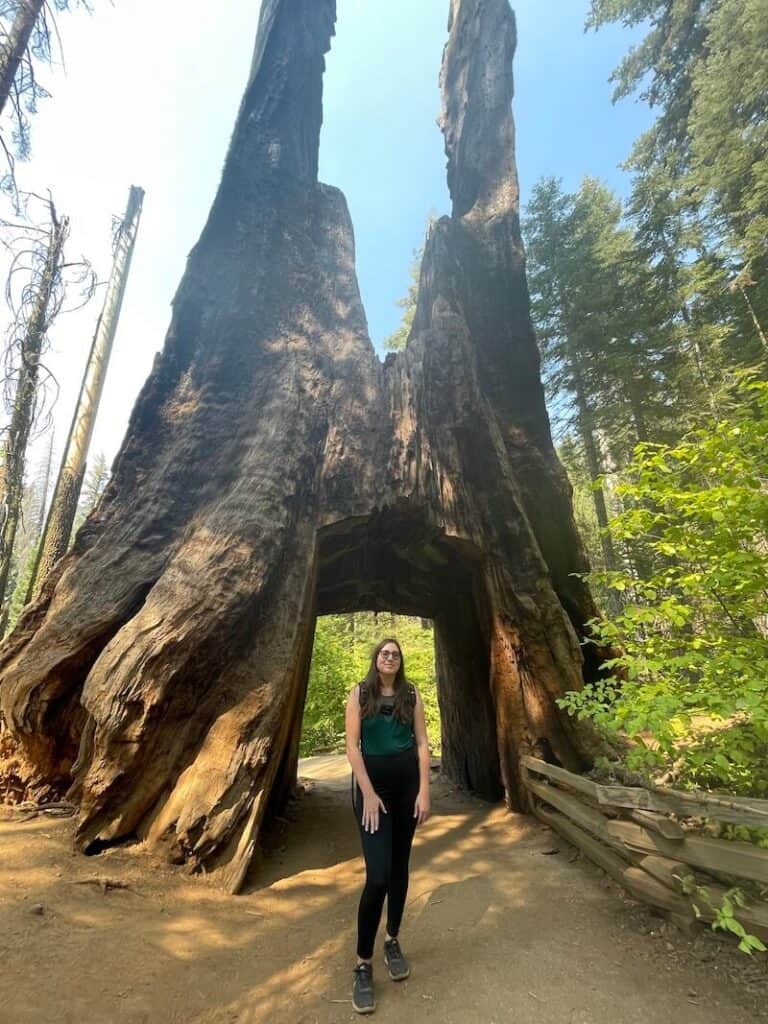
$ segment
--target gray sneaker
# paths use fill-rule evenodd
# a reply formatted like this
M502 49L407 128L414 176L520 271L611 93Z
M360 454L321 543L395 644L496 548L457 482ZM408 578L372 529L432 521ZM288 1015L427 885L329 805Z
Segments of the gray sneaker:
M384 962L388 968L389 974L391 979L398 981L408 978L410 972L410 968L408 962L402 952L397 938L384 941Z
M372 964L362 963L356 966L353 971L355 978L353 987L352 1004L355 1011L361 1014L365 1014L374 1012L376 1005L374 996Z

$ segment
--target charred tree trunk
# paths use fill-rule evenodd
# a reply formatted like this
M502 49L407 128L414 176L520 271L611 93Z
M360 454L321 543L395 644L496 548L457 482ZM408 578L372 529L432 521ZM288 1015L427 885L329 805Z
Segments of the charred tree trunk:
M504 793L510 806L524 806L518 757L545 740L562 763L576 770L588 760L587 740L558 708L556 698L598 670L598 651L584 661L579 641L595 607L578 574L588 567L572 518L570 487L553 449L531 325L519 227L511 98L515 25L507 0L453 0L441 81L452 214L433 224L422 263L418 308L407 348L380 364L369 340L355 274L352 230L343 196L317 181L322 73L335 19L334 0L264 0L251 72L216 200L175 299L167 342L140 396L106 493L0 653L0 695L7 722L49 784L81 802L77 844L89 850L134 833L195 867L219 868L232 891L242 885L266 810L284 799L294 777L314 620L319 614L370 609L424 616L435 621L449 774L491 800Z
M37 596L43 583L56 563L67 552L86 468L86 461L119 319L139 223L144 193L142 189L131 185L126 211L117 233L113 264L101 314L98 321L46 523L29 586L27 601Z
M68 218L57 219L51 206L52 220L45 263L37 285L32 308L21 345L19 378L4 447L0 479L0 491L2 503L2 525L0 535L0 636L7 626L10 595L6 595L23 494L23 480L27 446L34 420L41 352L49 322L49 309L59 270L62 250L68 229Z
M44 0L19 0L19 6L11 26L0 47L0 114L2 114L11 93L17 72L29 44L36 21L44 5Z

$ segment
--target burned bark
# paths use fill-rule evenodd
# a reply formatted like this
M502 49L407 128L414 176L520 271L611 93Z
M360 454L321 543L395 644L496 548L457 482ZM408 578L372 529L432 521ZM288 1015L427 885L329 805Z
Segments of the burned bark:
M407 348L380 365L370 342L355 275L353 233L343 196L316 181L322 74L335 19L334 0L265 0L250 77L216 199L177 293L167 342L140 396L104 497L0 654L2 710L43 777L81 803L77 842L83 850L135 833L195 867L219 868L233 892L242 885L265 812L286 798L294 778L314 623L318 613L386 609L435 619L446 769L452 777L492 800L505 793L510 806L525 806L517 762L543 737L562 764L578 769L589 756L584 741L555 701L595 672L595 658L584 664L579 642L594 604L577 574L587 567L572 518L569 486L552 446L530 319L518 218L511 105L514 20L506 0L454 0L441 80L453 213L433 225L422 263L419 303Z

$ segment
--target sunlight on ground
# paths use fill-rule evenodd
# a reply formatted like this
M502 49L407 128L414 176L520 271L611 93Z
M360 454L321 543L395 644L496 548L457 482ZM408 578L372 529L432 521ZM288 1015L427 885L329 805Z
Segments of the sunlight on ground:
M298 771L298 776L327 782L344 780L349 782L351 770L349 763L346 758L335 754L309 756L299 760Z
M182 869L169 868L138 843L88 859L72 851L73 821L0 825L0 957L0 1019L3 1024L175 1024L345 1024L353 1019L349 996L357 904L364 877L358 834L345 788L350 774L345 757L322 756L301 763L312 783L294 808L291 821L282 820L243 895L235 898L215 887L214 877L190 879ZM604 886L595 870L551 853L552 835L527 819L469 796L438 777L433 785L433 816L416 831L403 939L414 968L412 978L398 986L385 984L377 947L378 1019L406 1024L496 1024L617 1024L616 1006L626 1012L621 1024L711 1024L751 1018L723 995L722 981L707 974L687 975L665 959L665 988L653 987L659 968L643 951L644 938L624 929L626 905ZM706 996L694 1009L685 996L691 986ZM93 881L111 879L130 887L105 891ZM594 982L594 963L604 964L598 984Z

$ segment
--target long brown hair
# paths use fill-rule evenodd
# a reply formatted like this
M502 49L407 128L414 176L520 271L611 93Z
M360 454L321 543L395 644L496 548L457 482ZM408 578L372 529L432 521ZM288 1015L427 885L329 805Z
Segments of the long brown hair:
M391 637L381 640L372 653L371 664L367 674L361 684L361 718L372 717L378 713L381 705L381 680L377 667L377 660L380 652L386 644L394 644L400 653L400 660L393 684L395 700L394 705L394 716L403 723L413 721L413 702L411 696L412 690L405 673L405 662L401 647L397 639Z

